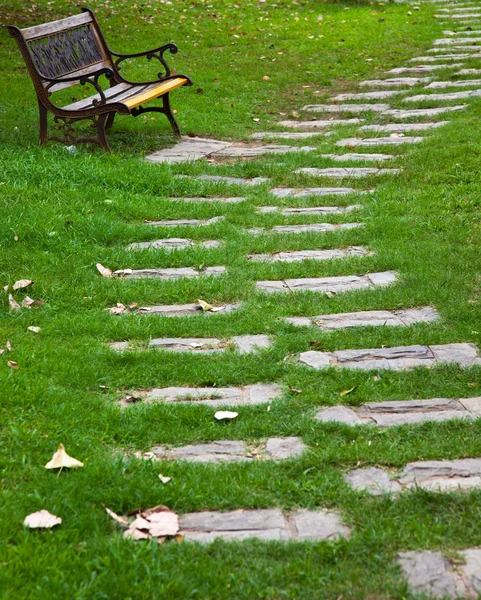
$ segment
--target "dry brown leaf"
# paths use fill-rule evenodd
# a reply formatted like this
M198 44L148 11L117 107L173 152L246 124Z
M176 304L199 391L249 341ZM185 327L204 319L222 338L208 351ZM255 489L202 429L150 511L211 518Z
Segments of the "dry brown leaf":
M15 291L21 289L23 289L33 284L33 280L23 279L16 281L13 285L13 290Z
M59 444L57 451L54 454L52 458L45 466L46 469L79 468L84 466L84 464L76 459L68 455L65 450L63 444Z
M28 296L26 296L23 300L21 306L24 307L30 308L30 307L38 302L34 300Z
M3 289L5 292L8 292L10 286L8 284L4 286Z
M111 314L116 315L122 314L130 311L125 305L121 303L117 303L116 306L107 309Z
M158 476L161 481L165 484L171 481L171 477L164 476L161 474L158 475Z
M97 262L96 267L97 269L102 276L108 278L112 277L112 270L103 266L102 264L98 263Z
M108 507L104 506L104 508L108 515L120 524L128 527L129 525L129 521L124 517L120 516L115 513L110 509Z
M20 303L19 305L11 294L9 294L8 296L10 311L13 311L21 309Z
M203 311L204 312L212 311L214 308L213 306L204 301L200 299L198 299L195 301L199 304Z
M4 349L0 349L0 355L4 354L5 350Z
M36 334L38 334L41 330L41 328L37 326L29 326L28 325L27 330L32 332Z
M179 530L178 515L163 505L159 505L138 514L134 520L130 523L129 527L124 533L124 537L130 538L135 540L150 539L156 538L161 543L164 541L166 536L175 536Z
M17 370L19 367L18 363L16 361L12 361L10 359L7 363L7 366L15 370Z
M11 344L9 340L8 339L5 345L6 349L10 352L12 349L12 348Z
M29 515L25 518L23 524L30 528L51 528L62 523L62 519L50 513L46 510L42 510L37 512L36 512Z

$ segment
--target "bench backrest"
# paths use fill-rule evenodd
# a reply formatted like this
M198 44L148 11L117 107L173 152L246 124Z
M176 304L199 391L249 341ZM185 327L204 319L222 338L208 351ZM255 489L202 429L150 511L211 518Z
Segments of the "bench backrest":
M33 79L39 79L45 89L49 84L42 76L53 78L84 76L106 66L113 69L112 61L104 39L93 14L88 9L81 14L44 24L23 29L9 27L10 34L15 37L29 68ZM64 82L49 88L50 93L76 84L74 82Z

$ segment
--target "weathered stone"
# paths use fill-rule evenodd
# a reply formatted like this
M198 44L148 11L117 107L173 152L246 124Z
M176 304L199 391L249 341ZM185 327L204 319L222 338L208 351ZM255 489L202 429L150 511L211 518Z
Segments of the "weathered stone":
M444 17L442 18L446 20L450 20L471 19L468 22L481 18L481 15L475 12L471 12L469 13L457 14L441 15L437 15Z
M202 175L194 178L195 180L216 183L223 183L237 185L244 185L253 186L266 183L269 181L269 178L259 177L248 179L216 175Z
M315 415L315 419L321 422L338 422L350 425L356 425L363 424L363 422L351 408L341 405L324 408Z
M269 293L278 292L312 291L317 292L328 292L337 293L359 289L367 289L379 286L385 286L395 282L397 278L396 272L387 272L379 274L375 273L362 276L349 276L295 279L289 279L278 281L260 281L255 283L258 290Z
M481 85L481 79L474 79L472 80L446 81L441 81L433 82L429 85L424 87L426 89L441 89L455 87L475 87Z
M139 307L135 310L136 314L147 315L157 315L169 317L182 316L203 315L207 316L212 315L228 313L238 309L241 307L241 303L229 304L215 307L216 311L204 311L199 303L190 303L192 304L176 305L159 305Z
M187 219L165 220L145 220L144 224L151 226L160 227L172 228L173 227L196 226L207 226L215 224L219 222L225 218L222 216L218 216L208 219Z
M449 410L442 410L437 412L433 411L424 413L420 412L401 413L399 414L396 413L374 414L369 415L370 419L379 427L390 427L409 424L420 424L426 422L439 422L448 421L454 419L470 418L469 414L465 411L459 410L447 411ZM362 411L359 411L359 416Z
M392 160L395 156L387 154L371 153L347 153L338 155L334 154L324 154L319 156L322 158L326 158L338 162L351 161L382 162L380 161Z
M368 416L375 419L377 414L429 414L437 412L451 412L455 411L464 412L463 407L457 399L433 398L435 399L422 400L392 401L367 403L361 406L357 411L360 416Z
M335 96L329 99L335 101L356 100L375 100L391 98L402 93L401 91L387 91L379 91L356 93L347 93L339 94Z
M448 68L452 68L460 66L463 63L453 63L449 66L441 65L417 65L413 67L406 67L394 68L386 72L392 74L416 73L418 72L431 72Z
M189 161L194 161L208 156L214 152L232 145L230 142L224 142L217 140L198 138L183 137L181 141L170 148L163 149L147 156L145 160L155 163L177 163Z
M371 176L392 175L400 173L402 169L384 169L363 167L359 168L351 167L325 168L321 169L317 168L302 168L295 170L295 173L308 175L318 177L343 178L363 178Z
M481 360L478 356L477 348L471 344L446 344L442 345L424 346L419 345L372 349L354 350L345 350L330 352L309 351L300 354L299 358L301 362L316 369L334 366L346 368L367 370L376 369L403 370L419 366L433 366L437 364L450 363L465 367L481 364Z
M382 469L373 467L356 469L351 471L344 476L345 481L354 489L362 491L366 491L375 496L379 496L386 493L398 493L402 491L401 485L395 481L391 480L388 473Z
M347 195L355 192L355 188L337 187L325 187L321 188L305 188L301 189L291 188L273 188L269 192L277 198L283 198L288 197L297 198L311 196Z
M158 350L177 352L193 352L205 354L225 350L226 344L221 340L217 338L157 338L150 340L149 347Z
M440 60L447 61L447 62L455 60L465 59L470 57L470 54L464 53L460 53L456 54L451 54L432 56L426 56L416 57L408 60L411 62L436 62Z
M277 145L268 145L253 147L243 147L233 146L217 152L212 156L217 157L243 157L247 158L260 156L267 153L281 154L289 152L308 152L316 149L315 147L305 146L300 147L296 146Z
M481 75L481 69L471 68L467 68L463 69L461 69L455 73L457 74L455 75Z
M233 462L244 462L253 460L253 456L248 456L249 449L246 443L242 441L221 440L202 444L194 444L182 447L178 447L169 449L163 446L155 446L151 451L155 458L159 460L184 460L192 462L210 463Z
M353 211L363 209L362 205L351 205L346 207L332 206L302 207L288 207L284 208L280 206L264 206L256 208L256 213L259 214L279 213L283 215L302 214L313 215L336 214L342 214Z
M469 398L459 399L459 401L462 405L473 417L473 418L477 418L481 417L481 397L477 397L473 398Z
M391 116L395 118L400 119L422 117L431 117L446 112L450 112L457 111L465 109L466 105L460 105L456 106L423 109L401 110L388 110L382 114Z
M190 267L176 268L152 269L126 269L114 271L111 277L129 279L152 278L170 280L184 278L194 278L202 276L215 276L225 273L226 268L222 266L217 267L207 267L201 271Z
M287 120L279 122L278 125L284 127L306 129L310 129L327 128L342 125L349 125L358 124L364 120L357 118L352 118L350 119L341 119L323 120L301 121Z
M361 326L404 326L424 322L430 322L440 319L439 315L436 310L429 307L422 309L408 309L401 311L364 311L349 313L343 313L320 315L311 317L307 317L307 325L316 326L324 330L331 330ZM283 321L296 325L296 319L286 318Z
M401 474L399 481L400 484L408 489L419 487L430 491L447 492L454 491L458 489L473 489L481 486L481 459L471 458L466 459L431 461L420 461L408 463Z
M435 47L425 51L430 54L434 54L440 56L449 56L456 53L461 52L459 51L468 53L469 58L478 58L480 51L480 47L475 45L471 46L461 45L455 45L448 47ZM447 54L441 54L445 52Z
M276 262L296 262L306 260L325 260L340 259L352 256L365 256L372 253L361 247L352 247L347 249L317 250L290 251L267 254L253 254L248 256L248 260L273 263ZM289 322L289 319L284 319Z
M306 105L301 109L310 112L345 113L360 113L369 111L374 112L383 112L389 108L389 104L331 104L327 105L325 104L321 105L317 104L318 105Z
M444 558L440 552L432 552L428 551L420 552L411 551L399 553L398 562L406 578L412 592L417 593L425 593L432 597L439 598L447 597L450 598L464 597L466 592L465 587L460 579L456 576L448 559Z
M219 202L225 204L234 204L239 203L245 201L245 197L187 197L183 198L171 198L171 200L179 200L184 202L193 203L201 202L212 203Z
M310 131L306 132L260 132L249 135L253 139L277 138L278 139L304 139L311 138L314 136L318 136L323 133L319 131Z
M432 101L443 101L463 99L481 96L481 89L473 90L456 92L435 94L424 94L408 97L403 99L403 102Z
M341 538L350 538L350 530L348 526L343 525L339 516L337 513L328 511L317 511L303 509L299 509L289 516L291 528L294 529L292 537L298 540L329 540Z
M304 453L307 447L299 437L287 437L285 438L268 438L265 448L265 453L268 458L276 460L288 459L299 456Z
M399 78L393 78L373 80L369 80L361 81L360 84L361 87L383 86L390 87L412 86L431 81L431 78L421 77L401 77Z
M350 138L342 139L336 142L336 146L347 147L367 147L383 145L398 145L420 143L426 138L420 137L397 136L393 135L388 137L364 138Z
M447 46L459 44L477 44L481 41L481 37L458 37L454 38L443 38L434 40L433 45L436 46Z
M155 240L144 242L133 243L128 246L127 250L159 249L171 250L178 249L186 249L184 248L199 246L197 247L212 248L217 247L222 245L222 243L216 240L198 241L190 239L176 238L167 238L165 239Z
M363 131L390 132L399 133L411 131L424 131L441 127L449 123L448 121L441 121L433 123L394 123L382 125L370 125L359 128Z
M340 230L353 229L359 227L363 227L364 223L343 223L339 224L323 223L315 223L311 224L289 225L283 225L275 226L268 230L263 228L252 228L247 230L247 232L256 235L267 233L294 233L317 232L332 232Z
M269 348L272 344L272 342L268 335L262 334L255 335L248 335L234 336L232 339L236 349L239 353L243 354Z

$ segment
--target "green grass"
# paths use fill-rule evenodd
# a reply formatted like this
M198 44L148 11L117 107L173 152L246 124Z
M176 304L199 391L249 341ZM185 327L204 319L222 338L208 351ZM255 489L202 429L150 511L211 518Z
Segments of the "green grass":
M348 404L397 399L476 396L480 393L481 369L463 370L451 366L400 373L335 371L315 372L299 365L294 357L317 340L322 350L460 342L481 343L479 270L481 183L479 173L481 101L472 101L465 112L441 115L452 123L430 134L421 146L389 149L404 172L398 177L341 182L360 191L376 186L372 194L325 198L320 204L363 204L363 211L322 218L254 214L256 205L315 206L316 198L274 201L268 194L269 185L246 188L201 183L174 176L204 173L270 177L273 185L319 185L319 180L292 174L296 168L334 166L317 155L334 151L333 141L356 134L356 127L345 127L330 138L316 137L296 145L315 145L318 151L223 164L153 165L141 160L148 151L173 144L166 120L118 118L111 135L112 155L88 146L71 155L59 144L37 149L36 102L19 53L4 31L0 33L1 74L5 83L0 89L0 285L28 277L36 282L26 293L45 302L41 307L9 313L7 294L0 294L0 343L10 340L13 350L0 356L1 438L0 598L10 599L229 599L412 598L393 561L397 551L412 549L455 550L481 544L481 493L437 495L415 490L395 500L354 493L343 481L342 474L357 465L381 465L395 470L412 460L472 457L481 455L481 423L456 421L380 430L319 423L311 418L321 406L340 404L342 390L358 387L343 400ZM408 6L388 3L254 2L215 0L191 3L91 3L114 50L136 51L175 40L181 49L172 64L194 78L194 87L173 92L173 105L183 132L245 141L251 132L269 129L303 105L324 101L330 93L356 90L356 81L374 78L423 54L444 28L432 18L436 8L426 5L408 17ZM210 546L126 542L104 511L103 504L120 513L164 503L179 513L205 509L331 507L353 528L352 540L332 543L215 543ZM218 439L258 440L281 435L299 435L311 448L302 458L288 462L214 466L167 463L159 465L124 458L123 450L146 450L158 443L179 445ZM200 406L135 405L121 411L116 401L128 390L175 385L237 385L272 381L281 383L285 393L267 411L265 406L243 408L236 422L215 424L212 409ZM286 325L278 317L428 305L438 308L441 322L404 328L364 328L328 333ZM114 354L106 344L126 339L145 344L152 337L217 336L224 339L247 333L271 333L276 344L259 355L184 356L151 351ZM356 274L393 269L400 271L400 283L389 288L327 297L319 294L265 295L254 293L255 280ZM144 305L194 302L199 297L211 303L243 301L243 309L228 315L171 319L131 315L112 316L104 310L118 302ZM227 265L228 273L218 278L167 282L102 279L94 268L97 261L111 268ZM328 262L266 265L248 262L248 253L336 247L361 244L376 252L373 256ZM250 236L243 228L318 221L364 221L366 228L332 234ZM3 8L4 21L29 25L77 12L77 6L40 0L30 8L12 0ZM170 236L225 240L224 248L207 250L127 252L128 243ZM224 214L226 219L208 228L164 230L143 225L143 219L206 218ZM60 442L86 467L57 476L43 468ZM63 525L52 531L26 531L21 524L25 515L44 508L63 518ZM178 203L169 197L243 194L247 201L238 205ZM168 486L158 483L158 472L173 477ZM389 120L366 114L366 122L383 123ZM436 78L447 79L453 71L437 71ZM37 336L26 329L31 324L42 328ZM18 362L19 370L9 369L7 359ZM395 108L417 107L395 100ZM471 58L464 66L480 66Z

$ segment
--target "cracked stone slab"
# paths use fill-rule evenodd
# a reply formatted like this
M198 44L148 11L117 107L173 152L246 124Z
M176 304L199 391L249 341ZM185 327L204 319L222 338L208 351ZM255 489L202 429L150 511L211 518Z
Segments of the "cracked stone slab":
M208 511L187 514L179 517L180 533L185 540L208 543L218 538L226 540L241 540L252 538L267 540L330 540L350 537L350 529L342 523L340 516L332 511L298 509L286 515L279 509L261 509L253 510L242 509L228 512Z
M269 254L252 254L248 256L248 259L253 261L273 263L278 262L296 262L306 260L323 260L342 259L353 256L363 256L372 255L373 253L360 246L354 246L349 248L341 249L311 250L297 251L286 251ZM289 321L289 319L284 320Z
M283 321L296 326L315 326L322 330L333 330L361 326L409 326L416 323L427 323L436 321L440 319L439 313L434 309L430 307L416 309L410 309L390 311L386 310L365 311L346 313L338 313L305 317L284 318Z
M279 122L278 125L280 126L292 128L311 129L324 128L338 126L350 125L362 123L363 119L355 118L351 118L349 119L341 119L323 120L301 121L287 120Z
M405 86L409 86L409 87L424 83L431 81L431 79L426 77L401 77L397 78L393 78L361 81L360 87L385 86L390 87Z
M382 145L398 145L420 143L425 139L424 137L404 136L397 136L393 135L388 137L364 138L350 138L342 139L336 142L336 146L347 147L368 147Z
M260 291L268 293L305 291L338 293L362 289L372 289L389 285L397 281L397 273L389 270L388 272L374 273L368 274L361 276L348 276L292 279L260 281L256 282L256 288Z
M461 559L453 563L439 551L434 552L428 551L415 551L401 552L398 556L397 561L408 583L409 587L413 593L423 593L434 598L477 598L481 590L481 549L476 548L457 551Z
M263 214L278 213L286 216L296 214L316 215L335 214L342 214L362 209L363 205L351 205L346 207L332 206L308 207L293 207L267 206L257 207L255 211L258 214Z
M207 267L201 270L195 269L191 267L154 269L124 269L115 271L112 273L112 277L126 279L135 279L150 278L168 280L187 278L195 278L203 276L217 276L226 273L226 267L222 266L216 266L214 267Z
M448 66L442 65L422 65L422 64L411 67L406 67L394 68L386 72L388 73L393 74L415 73L422 72L426 72L430 73L435 71L444 69L458 67L462 65L462 63L453 63Z
M463 99L474 97L481 97L481 89L474 90L455 92L448 93L430 94L424 94L408 97L403 99L403 102L432 101L443 101Z
M213 408L235 406L248 406L269 403L281 396L281 387L274 383L262 383L238 387L178 387L156 388L146 391L136 391L126 396L120 401L123 406L128 406L139 401L150 403L155 402L168 403L191 404L209 406Z
M146 161L154 163L178 163L198 160L206 157L213 153L233 145L229 142L225 142L217 140L198 138L183 137L181 141L176 144L171 148L163 149L147 156Z
M429 117L436 116L443 113L448 112L453 112L466 109L467 104L454 106L434 108L404 110L394 109L386 111L383 114L399 119L411 118L420 117Z
M335 366L343 368L369 370L373 369L394 370L402 370L411 369L418 366L432 367L438 364L456 364L461 367L469 367L481 364L481 360L478 354L478 348L472 344L464 343L426 346L418 345L384 348L355 350L345 350L330 352L309 351L301 353L299 357L300 362L315 369L322 369Z
M398 493L402 491L402 487L398 482L391 480L388 473L382 469L373 467L363 468L355 469L344 475L344 479L353 489L361 491L366 491L375 496L379 496L388 493Z
M217 216L212 218L204 219L186 219L164 220L145 220L143 224L151 226L171 228L172 227L197 226L207 226L215 224L219 222L224 219L224 216Z
M301 110L312 112L345 113L360 113L369 111L374 112L383 112L389 108L390 104L319 104L314 105L305 105Z
M297 174L302 174L319 177L342 178L363 178L371 176L391 175L398 174L403 170L401 169L386 169L362 167L359 168L355 167L341 167L337 168L325 168L321 169L317 168L301 168L294 171Z
M191 304L168 305L159 305L138 307L135 311L136 314L145 315L156 315L170 317L182 316L203 315L205 316L229 313L239 309L243 305L240 303L227 304L220 306L216 306L214 310L204 311L199 303L189 303Z
M295 146L277 145L271 144L273 145L268 145L253 147L244 147L232 146L223 150L221 150L212 155L214 157L242 157L246 158L255 157L270 153L281 154L291 152L309 152L317 149L315 147L307 146Z
M156 338L149 341L149 347L159 350L163 350L177 352L211 353L215 351L223 351L228 347L228 342L215 338ZM253 335L233 336L232 343L237 351L242 354L256 351L270 347L272 343L269 337L263 334Z
M428 56L416 57L408 60L411 62L436 62L440 60L450 61L454 61L471 57L470 53L458 53L456 54L451 54L432 56Z
M481 487L481 459L477 458L463 458L465 459L445 460L417 461L407 464L401 473L399 478L399 482L402 487L406 489L421 488L429 491L440 492L446 492L475 489Z
M311 138L314 136L319 136L323 132L315 131L310 131L306 132L261 132L255 133L250 135L250 138L255 139L275 138L282 139L304 139Z
M196 181L202 181L214 183L224 183L234 185L244 185L253 186L263 184L268 182L269 178L262 177L250 178L251 179L214 175L203 175L192 178ZM192 177L186 176L177 176L180 177L190 178Z
M223 242L212 240L201 241L189 239L177 238L165 238L167 239L162 239L143 242L131 243L126 250L159 249L171 250L178 249L183 249L193 247L213 248L221 246Z
M341 230L348 230L360 227L365 227L364 223L342 223L338 224L324 223L311 223L313 224L283 225L275 226L270 229L260 228L252 228L245 230L252 235L258 235L266 233L292 233L319 232L323 233L328 232L333 232Z
M412 131L424 131L441 127L447 125L450 121L438 121L440 122L424 123L394 123L382 125L368 125L360 128L361 131L371 131L391 133L400 133Z
M380 162L382 161L391 160L395 158L393 155L376 153L347 153L345 154L323 154L319 156L322 158L326 158L337 162L352 161Z
M384 90L382 91L365 92L357 93L347 93L339 94L335 96L329 99L335 101L356 100L379 100L391 98L400 94L404 92L397 90Z
M234 204L241 203L247 199L243 197L185 197L183 198L171 198L171 200L177 201L181 201L191 203L203 202L210 203L218 202L226 204ZM152 224L152 222L149 223Z
M270 193L277 198L284 198L289 197L294 198L298 198L310 196L319 196L342 195L352 194L357 191L353 188L347 187L317 187L315 188L304 188L300 189L296 188L274 188L270 190Z
M472 80L446 81L439 81L433 82L427 86L425 86L425 89L443 89L453 87L475 87L481 85L481 79L474 79Z

